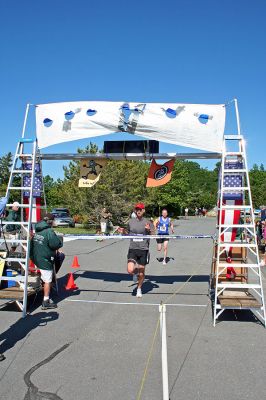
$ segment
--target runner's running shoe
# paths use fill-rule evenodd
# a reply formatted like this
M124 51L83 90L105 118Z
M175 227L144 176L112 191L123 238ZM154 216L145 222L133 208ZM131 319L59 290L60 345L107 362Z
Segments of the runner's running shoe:
M143 297L142 296L142 292L141 288L138 288L137 291L136 297L139 298Z

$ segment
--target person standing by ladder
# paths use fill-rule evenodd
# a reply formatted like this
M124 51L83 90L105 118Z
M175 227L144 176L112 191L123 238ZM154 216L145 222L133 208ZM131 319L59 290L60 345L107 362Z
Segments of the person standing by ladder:
M162 214L159 218L159 219L155 221L155 227L158 231L158 235L161 235L162 237L158 239L156 239L157 243L157 250L160 251L162 250L162 244L163 246L163 250L164 254L163 261L163 265L166 265L168 249L168 246L169 238L164 238L163 236L169 235L169 228L171 228L172 235L174 232L174 227L173 223L169 217L168 216L168 212L166 209L162 209Z
M56 255L56 251L60 249L63 245L62 241L55 233L52 228L54 220L54 214L48 213L44 215L43 221L36 224L35 229L35 233L31 240L30 249L30 257L33 262L41 272L41 278L44 283L44 295L42 305L42 310L48 310L53 308L57 308L57 306L50 298L50 292L53 278L54 268L54 260Z

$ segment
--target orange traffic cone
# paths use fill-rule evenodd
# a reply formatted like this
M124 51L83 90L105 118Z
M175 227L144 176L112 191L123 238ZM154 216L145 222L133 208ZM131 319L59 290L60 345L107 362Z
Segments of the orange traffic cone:
M72 263L72 266L70 267L75 268L79 268L80 266L78 261L78 257L76 256L75 255Z
M65 287L66 290L73 290L78 289L78 288L75 283L74 280L74 278L73 273L69 273L68 275L68 279L67 283Z

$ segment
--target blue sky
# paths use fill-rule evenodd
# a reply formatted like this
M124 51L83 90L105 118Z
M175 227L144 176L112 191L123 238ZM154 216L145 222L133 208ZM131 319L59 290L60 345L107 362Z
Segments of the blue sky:
M1 142L0 156L10 151L14 152L17 141L20 136L26 104L86 100L113 100L150 102L223 103L238 97L242 131L246 138L249 165L266 163L265 149L266 133L265 123L266 99L266 23L266 2L262 0L222 0L188 0L184 1L176 0L160 1L156 0L114 1L69 0L18 1L0 2L0 32L1 36L0 75ZM80 144L85 145L88 141L81 141L50 147L49 152L74 152ZM62 175L61 162L44 162L44 172L56 177ZM232 107L228 112L227 133L235 129ZM27 135L34 134L33 111L30 115ZM174 151L175 147L165 144L161 147L162 151ZM101 145L104 138L96 140ZM213 163L203 163L211 168Z

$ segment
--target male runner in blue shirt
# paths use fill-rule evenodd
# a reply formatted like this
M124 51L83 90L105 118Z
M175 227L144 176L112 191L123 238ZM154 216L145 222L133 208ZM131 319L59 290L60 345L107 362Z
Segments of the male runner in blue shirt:
M168 235L169 235L169 230L171 227L171 232L174 233L174 227L173 223L169 217L168 216L168 211L165 209L162 210L162 214L155 222L155 227L157 230L157 234L162 236L162 237L163 238L156 239L157 243L157 250L160 251L162 250L162 243L163 245L163 253L164 251L163 265L166 265L167 254L168 250L168 246L169 238L164 238L163 236Z

